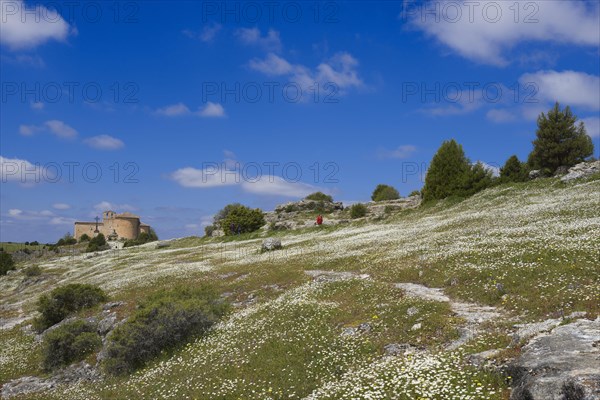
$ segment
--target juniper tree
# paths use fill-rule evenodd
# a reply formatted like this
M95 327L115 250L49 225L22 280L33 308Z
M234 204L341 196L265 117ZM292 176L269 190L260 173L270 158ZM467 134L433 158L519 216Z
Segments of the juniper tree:
M541 169L552 174L560 166L572 166L584 160L593 154L593 143L582 122L576 125L577 117L572 114L569 105L562 111L557 101L553 108L546 114L542 112L537 120L537 127L536 138L533 142L534 149L529 156L528 163L532 169Z

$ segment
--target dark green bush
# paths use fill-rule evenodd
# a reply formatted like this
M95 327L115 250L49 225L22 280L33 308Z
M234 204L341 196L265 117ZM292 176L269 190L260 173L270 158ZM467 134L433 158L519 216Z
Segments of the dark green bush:
M320 192L316 192L311 194L310 194L304 199L311 200L320 201L333 202L333 200L332 196L324 194L325 193Z
M158 237L154 230L151 228L149 233L143 232L142 232L138 235L137 239L132 240L128 240L124 243L124 247L129 247L143 244L158 240Z
M99 234L90 240L86 249L87 252L92 252L96 251L105 250L107 247L106 240L103 234L99 232Z
M90 237L86 234L85 234L81 235L81 236L79 240L79 243L88 242L90 241Z
M29 266L23 269L23 273L28 277L38 276L41 275L42 271L40 267L36 265L32 266Z
M71 284L55 288L49 295L45 294L40 297L37 304L37 309L42 315L34 320L34 328L40 332L61 321L66 317L82 309L91 307L107 299L106 295L99 287L87 284Z
M121 375L129 373L141 367L165 350L171 349L186 342L193 337L204 333L226 313L229 307L208 287L191 288L187 287L178 287L167 291L163 290L147 299L124 324L116 328L108 339L107 350L107 356L103 365L107 372L116 375Z
M421 191L417 190L413 190L409 195L409 197L416 196L421 196Z
M353 204L350 208L350 215L352 219L360 218L366 216L367 212L367 208L364 204L360 203L355 203L357 204Z
M238 205L231 209L230 209L226 217L219 222L226 235L233 235L237 233L244 233L253 232L257 230L265 224L263 212L259 209L251 209L242 205Z
M65 324L45 334L42 345L43 363L44 369L51 370L82 360L88 355L101 346L102 342L95 325L83 320L77 320Z
M77 243L77 241L71 234L67 232L61 239L60 238L56 244L56 246L73 245Z
M382 201L399 199L400 197L399 193L394 187L387 185L383 184L379 184L375 189L372 194L371 199L376 202Z
M15 263L10 254L6 252L2 251L1 253L0 251L0 276L5 275L6 275L8 271L16 269L15 268Z

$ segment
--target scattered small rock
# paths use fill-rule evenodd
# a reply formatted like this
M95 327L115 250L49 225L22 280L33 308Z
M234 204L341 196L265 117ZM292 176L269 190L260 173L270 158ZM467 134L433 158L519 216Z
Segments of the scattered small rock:
M262 246L261 247L262 251L270 251L277 250L282 248L282 244L280 239L276 238L267 238L262 242Z
M418 308L413 306L413 307L408 308L407 313L408 316L412 316L418 313L419 309Z
M360 325L359 323L358 330L359 332L367 334L371 332L372 328L372 326L368 323L361 323Z
M110 310L114 308L122 306L125 303L122 301L118 301L114 302L110 302L103 305L103 310L105 311Z
M411 327L411 331L421 330L420 329L422 328L422 324L421 323L417 323L415 324Z
M418 349L409 344L401 344L393 343L384 346L383 350L385 356L396 356L415 353Z
M117 321L116 314L112 313L103 319L98 323L97 332L102 336L106 336L110 331L114 329L115 326Z

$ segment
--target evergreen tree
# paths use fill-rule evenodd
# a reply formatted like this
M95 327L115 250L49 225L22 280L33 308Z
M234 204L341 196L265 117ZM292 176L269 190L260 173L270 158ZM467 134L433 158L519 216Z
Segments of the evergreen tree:
M466 175L465 185L462 193L455 193L458 195L470 196L491 186L493 180L492 171L485 168L481 162L477 162L477 163L471 166Z
M587 135L584 124L581 122L576 126L577 117L572 114L569 105L563 110L561 110L558 101L550 111L546 114L542 112L537 120L538 128L536 134L536 138L533 142L534 147L529 156L528 163L532 169L541 169L549 173L553 173L558 167L563 166L570 167L582 161L593 154L593 144L591 138Z
M423 199L425 201L437 199L442 199L452 195L463 195L467 180L471 169L470 164L464 153L462 146L458 144L455 140L444 141L431 161L425 180L425 184L422 191Z
M393 200L400 198L399 192L393 187L388 185L383 184L379 184L375 189L372 194L371 199L376 202L380 201Z
M528 180L528 170L526 165L520 162L517 156L513 155L507 160L505 164L500 170L500 180L503 182L522 182Z

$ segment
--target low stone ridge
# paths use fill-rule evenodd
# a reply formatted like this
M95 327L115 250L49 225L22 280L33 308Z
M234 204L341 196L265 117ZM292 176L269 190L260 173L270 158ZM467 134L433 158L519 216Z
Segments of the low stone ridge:
M590 400L600 400L600 370L599 366L600 354L600 317L593 321L582 319L567 325L558 326L550 332L539 335L522 348L521 356L510 366L515 380L511 400L527 399L538 400L563 400L567 399Z
M589 176L600 172L600 160L592 162L586 162L580 163L572 167L568 171L568 173L561 178L561 181L567 182L572 180L581 178Z

